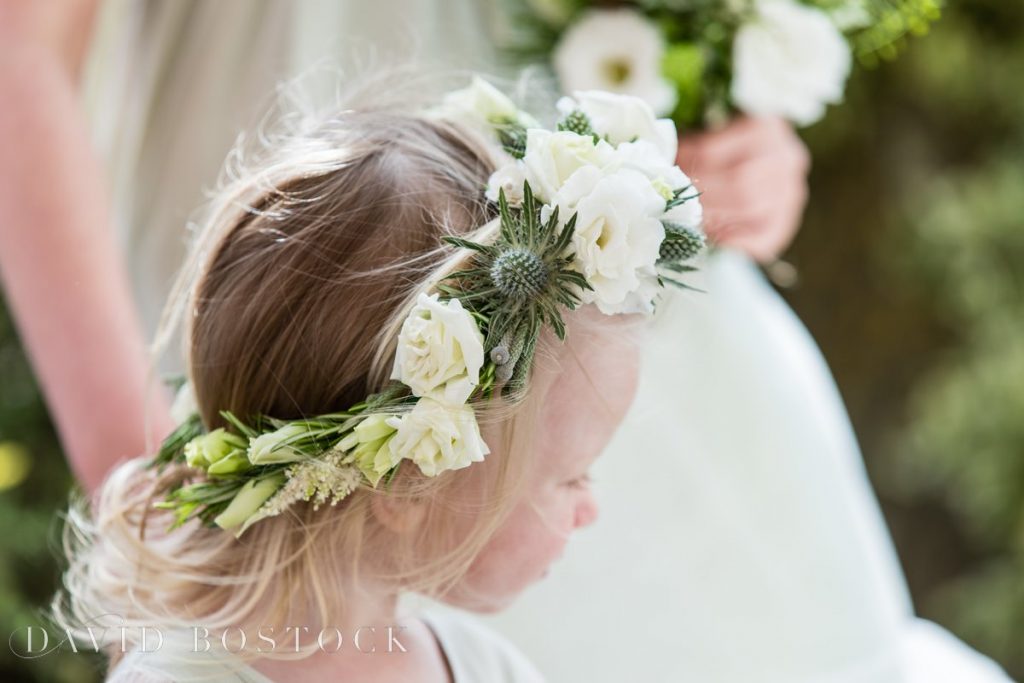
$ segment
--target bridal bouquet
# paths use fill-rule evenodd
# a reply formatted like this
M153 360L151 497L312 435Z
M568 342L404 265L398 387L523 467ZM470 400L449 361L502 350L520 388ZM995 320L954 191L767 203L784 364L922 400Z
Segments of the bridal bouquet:
M625 0L618 2L588 2L584 0L516 0L519 4L513 50L528 58L549 57L563 92L596 89L632 95L645 100L660 115L670 115L682 126L706 126L725 121L732 112L781 116L802 127L822 118L827 105L840 103L854 56L866 63L893 56L906 35L923 33L938 16L942 0Z

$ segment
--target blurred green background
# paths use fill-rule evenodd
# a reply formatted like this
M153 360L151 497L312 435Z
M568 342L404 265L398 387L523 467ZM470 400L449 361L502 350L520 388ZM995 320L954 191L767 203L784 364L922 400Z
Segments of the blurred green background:
M949 0L942 18L927 37L912 39L899 60L855 73L844 104L804 134L814 156L811 200L802 232L787 257L800 271L799 283L783 293L814 334L831 365L848 406L901 557L919 613L942 624L1001 663L1016 678L1024 678L1024 89L1024 3L1019 0ZM0 632L9 633L41 622L37 614L59 583L58 518L71 478L7 311L0 309ZM28 661L0 652L0 681L80 682L98 679L98 659L69 653Z
M899 552L919 614L948 626L967 642L997 659L1017 679L1024 678L1024 88L1024 1L952 0L927 37L912 40L898 61L854 75L844 104L805 134L814 154L811 199L803 231L787 258L800 269L800 285L784 293L822 347L846 401Z

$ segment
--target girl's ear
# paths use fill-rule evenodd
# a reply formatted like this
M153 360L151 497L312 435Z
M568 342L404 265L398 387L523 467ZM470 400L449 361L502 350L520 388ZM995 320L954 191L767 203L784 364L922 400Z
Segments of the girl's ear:
M371 496L371 509L378 522L384 527L397 534L408 534L416 531L422 523L426 513L426 503L402 497L393 496L384 491L379 491Z

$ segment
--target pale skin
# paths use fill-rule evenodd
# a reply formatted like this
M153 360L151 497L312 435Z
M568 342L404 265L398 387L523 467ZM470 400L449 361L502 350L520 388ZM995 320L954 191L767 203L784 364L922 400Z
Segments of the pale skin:
M532 381L545 392L543 417L537 433L537 450L524 492L507 519L476 558L462 584L444 599L453 606L478 612L496 612L511 603L525 588L543 578L552 564L560 557L573 533L595 522L599 510L589 484L588 470L607 445L627 413L636 393L640 359L639 346L627 335L574 333L571 322L568 341L559 353L559 363L537 366ZM387 636L379 636L382 652L366 653L348 646L331 653L318 653L301 661L257 660L253 667L274 681L307 680L356 680L366 683L395 683L413 680L429 683L451 683L452 679L443 651L425 622L406 618L400 639L407 652L389 653L382 649ZM372 626L380 635L397 622L398 594L363 585L361 592L348 591L355 597L340 620L342 633L354 634L359 627ZM389 526L402 533L419 533L415 508L400 525L389 512ZM604 316L590 306L573 315L588 318ZM515 455L492 453L489 458ZM620 319L607 325L623 324Z

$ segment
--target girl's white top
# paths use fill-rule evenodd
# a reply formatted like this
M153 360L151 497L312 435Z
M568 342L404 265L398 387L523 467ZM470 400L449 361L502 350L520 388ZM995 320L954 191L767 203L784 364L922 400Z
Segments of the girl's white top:
M146 653L137 649L128 653L108 675L107 683L197 683L201 681L219 683L282 683L268 678L229 653L224 652L212 637L210 652L196 651L194 633L189 630L162 633L163 643L149 642ZM454 683L544 683L541 675L508 641L469 617L455 612L438 610L420 615L436 636L451 668Z

